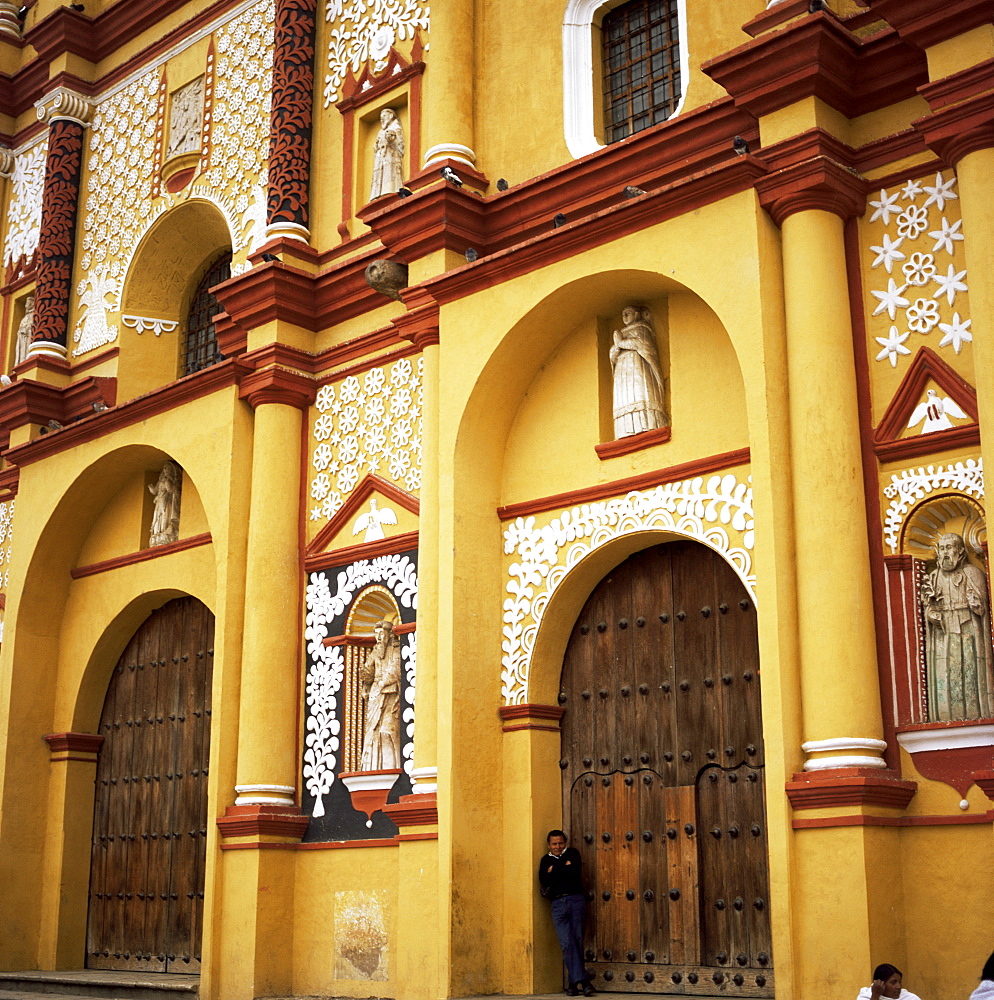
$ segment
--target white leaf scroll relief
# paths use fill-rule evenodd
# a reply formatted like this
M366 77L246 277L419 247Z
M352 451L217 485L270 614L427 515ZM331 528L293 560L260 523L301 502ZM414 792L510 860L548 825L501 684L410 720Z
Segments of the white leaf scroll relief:
M401 606L413 610L417 608L417 570L410 557L391 554L368 560L359 560L336 573L332 582L324 571L311 573L306 591L305 639L308 661L305 695L307 710L305 746L302 772L306 788L315 799L312 815L317 819L325 815L324 798L335 782L340 744L341 721L338 717L336 698L344 677L344 660L340 646L324 646L331 623L343 613L361 590L371 584L381 584L388 587ZM416 649L415 632L405 635L405 645L401 652L407 684L406 706L403 713L407 737L404 766L408 773L413 765L414 707Z
M730 564L754 598L756 581L751 568L751 552L754 546L754 519L751 484L739 481L733 473L664 484L650 490L630 492L624 496L541 515L544 525L532 516L512 521L504 529L504 553L518 557L507 568L506 598L503 603L502 695L507 705L526 702L533 646L550 599L571 569L590 553L620 536L645 531L662 531L698 540L721 554Z

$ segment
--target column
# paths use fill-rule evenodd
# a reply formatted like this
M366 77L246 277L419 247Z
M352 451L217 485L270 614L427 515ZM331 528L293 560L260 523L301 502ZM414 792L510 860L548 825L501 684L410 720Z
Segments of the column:
M760 198L782 230L791 459L793 481L802 708L808 771L854 766L884 768L882 730L853 343L843 231L844 219L862 212L863 198L860 179L827 159L819 158L760 181Z
M66 359L67 344L76 234L77 206L82 164L84 130L92 112L90 101L78 94L61 88L36 103L38 119L49 122L49 142L44 181L35 296L35 313L29 358L44 356Z
M424 92L424 132L425 142L424 167L450 159L475 168L473 113L475 71L475 17L473 0L446 0L431 7L431 51Z
M271 130L268 181L267 238L281 237L309 242L309 190L312 129L316 0L277 0L275 15L275 42L272 85Z
M240 384L240 394L255 410L252 455L239 706L235 799L218 820L224 860L221 895L222 922L230 929L219 942L220 996L289 995L292 991L292 920L294 889L292 852L264 848L300 841L308 824L297 803L297 727L302 665L299 657L301 628L300 495L303 413L316 397L316 386L311 378L283 368L266 368L247 375Z

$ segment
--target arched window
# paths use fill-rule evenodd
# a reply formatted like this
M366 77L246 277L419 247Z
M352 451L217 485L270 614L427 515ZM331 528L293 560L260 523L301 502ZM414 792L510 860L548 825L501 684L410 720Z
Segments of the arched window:
M688 61L686 38L686 0L630 0L624 4L614 0L568 0L563 21L563 86L565 142L573 156L579 158L656 123L679 113L686 88ZM604 116L595 110L603 102Z
M218 349L213 317L224 309L209 290L229 278L232 256L231 251L224 251L208 268L193 294L188 315L181 362L181 375L187 375L218 363L223 358Z
M671 117L681 96L679 38L679 20L676 0L631 0L604 15L602 26L602 57L605 118L605 137L610 144Z

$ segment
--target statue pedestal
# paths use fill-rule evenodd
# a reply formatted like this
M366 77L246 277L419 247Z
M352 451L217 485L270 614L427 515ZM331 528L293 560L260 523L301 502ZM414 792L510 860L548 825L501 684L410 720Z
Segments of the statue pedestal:
M352 772L342 772L338 776L349 790L353 806L357 811L364 812L367 816L366 827L371 828L373 813L382 810L393 786L402 772L399 768L379 770Z

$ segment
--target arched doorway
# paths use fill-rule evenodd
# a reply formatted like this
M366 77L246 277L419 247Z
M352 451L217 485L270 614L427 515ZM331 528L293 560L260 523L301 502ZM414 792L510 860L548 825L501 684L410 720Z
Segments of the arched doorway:
M116 665L107 690L98 733L104 736L96 773L86 960L88 968L161 972L199 972L207 830L207 780L209 759L214 616L198 599L187 597L173 600L151 614L133 636Z
M561 684L563 807L571 843L582 853L589 899L584 955L597 990L710 995L773 996L756 611L733 569L713 551L693 541L663 544L632 555L601 580L577 618L566 653Z

